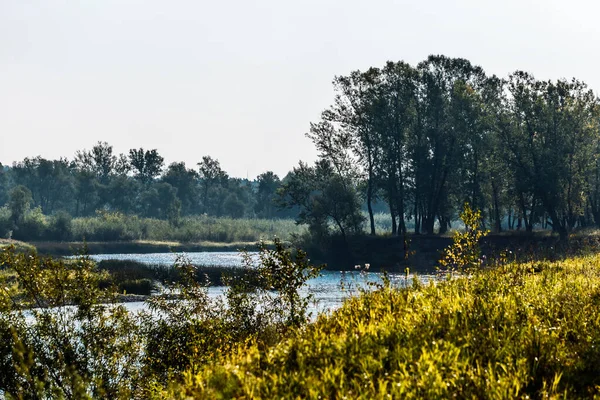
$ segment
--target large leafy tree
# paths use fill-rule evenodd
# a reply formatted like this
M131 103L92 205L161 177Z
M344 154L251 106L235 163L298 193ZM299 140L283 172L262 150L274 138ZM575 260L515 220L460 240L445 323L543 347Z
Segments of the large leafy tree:
M74 192L74 185L73 178L70 171L70 166L67 160L62 158L58 160L48 160L38 156L34 158L26 158L21 162L16 163L11 170L17 184L26 186L32 193L34 204L41 207L44 213L51 213L58 209L67 209L70 205L71 200Z
M464 153L473 144L473 136L480 134L478 116L476 91L485 83L486 77L484 72L480 67L472 65L468 60L448 58L443 56L431 56L426 60L418 65L420 77L417 125L414 131L415 137L412 157L414 165L417 210L418 216L416 226L417 232L421 228L424 233L434 233L434 224L437 217L442 232L447 228L453 213L451 194L457 173L463 166Z
M320 160L312 167L302 163L291 172L287 180L279 190L280 200L280 205L287 207L299 206L300 210L297 222L309 225L310 232L317 238L329 235L331 226L335 227L344 239L350 234L361 232L363 219L360 210L360 204L354 188L338 174L334 170L332 164L326 160Z
M365 72L355 71L348 76L336 76L333 82L336 93L333 105L321 114L321 120L316 123L311 123L310 130L307 135L315 144L321 158L328 161L332 165L342 182L354 181L359 173L365 181L366 191L365 195L370 224L370 234L375 235L375 227L372 204L376 196L377 185L376 170L378 163L377 134L374 124L375 102L380 83L380 71L374 67Z
M538 199L549 219L553 229L564 237L585 213L588 187L588 178L593 172L599 136L598 125L599 111L597 99L584 83L577 80L539 81L527 73L518 71L510 76L507 85L506 109L508 123L503 124L499 132L500 137L510 156L508 161L520 180L529 186L531 193Z

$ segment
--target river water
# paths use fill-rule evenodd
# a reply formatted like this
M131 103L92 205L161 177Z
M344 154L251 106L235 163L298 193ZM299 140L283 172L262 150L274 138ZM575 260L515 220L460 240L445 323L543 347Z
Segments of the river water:
M374 286L368 283L381 283L383 274L379 272L357 271L322 271L319 277L309 280L301 290L302 295L312 295L313 301L309 310L313 315L338 308L346 298L358 294L360 289L369 289ZM185 254L167 253L135 254L99 254L89 256L96 261L109 260L131 260L143 263L168 267L172 266L179 257L183 256L193 264L216 267L220 266L227 267L242 267L243 258L240 253L232 252L198 252ZM412 284L413 276L407 276L403 274L393 273L388 275L393 286L402 287ZM215 298L221 295L226 287L214 286L208 288L209 296ZM132 302L125 305L131 311L137 311L145 308L145 304L141 302ZM425 283L438 278L434 275L420 275L416 278ZM257 253L250 253L252 257L257 257Z

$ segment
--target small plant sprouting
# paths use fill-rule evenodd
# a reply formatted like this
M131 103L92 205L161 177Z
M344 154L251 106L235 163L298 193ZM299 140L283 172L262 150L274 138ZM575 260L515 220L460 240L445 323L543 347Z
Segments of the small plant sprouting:
M488 234L490 231L481 228L482 224L481 212L473 210L468 203L465 203L463 212L459 215L465 226L464 232L455 231L453 238L453 243L443 251L441 259L439 261L439 270L452 272L457 271L472 271L478 269L481 265L481 251L479 243L480 239Z

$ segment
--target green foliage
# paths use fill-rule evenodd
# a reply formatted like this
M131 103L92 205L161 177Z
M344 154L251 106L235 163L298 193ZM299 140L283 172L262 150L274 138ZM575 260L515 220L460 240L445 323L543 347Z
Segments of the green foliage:
M148 357L146 361L146 374L166 385L169 378L190 369L195 370L210 362L217 361L221 356L229 354L242 345L252 342L262 346L273 343L291 328L300 326L307 321L306 309L310 299L300 295L298 291L305 282L318 274L319 269L310 265L304 253L298 251L295 255L275 238L275 248L271 251L262 243L259 252L259 260L254 260L246 254L244 269L257 269L256 273L227 278L225 282L228 286L224 303L210 301L206 290L208 282L198 282L196 268L183 257L179 259L176 265L180 279L160 295L150 298L149 303L152 313L147 319ZM177 304L172 301L174 294L178 299Z
M0 390L9 397L42 398L123 398L132 396L135 383L139 376L138 367L140 351L139 340L132 318L122 306L106 306L101 303L115 300L111 293L99 290L99 284L103 276L96 271L95 263L83 256L72 263L39 258L35 253L16 254L11 247L0 251L0 335L4 339L0 351Z
M6 206L0 208L0 239L7 239L12 237L13 226L10 209Z
M72 232L72 218L67 212L61 211L51 217L47 229L47 237L52 238L55 240L63 241L67 241L71 240Z
M594 255L554 263L544 262L502 265L475 275L422 286L417 281L411 288L400 290L390 287L347 300L341 308L329 315L323 315L293 336L265 349L255 346L194 372L186 373L184 382L162 391L160 395L169 398L484 398L494 399L515 398L591 398L599 395L600 323L596 311L600 304L600 256Z
M273 309L283 313L282 318L287 326L299 327L306 322L306 313L310 298L302 298L298 291L309 279L317 277L322 267L315 267L310 264L305 252L298 249L293 255L277 237L274 241L274 249L270 250L263 241L259 246L259 257L257 269L257 274L261 288L278 292ZM248 259L247 264L251 263Z
M275 250L261 246L259 263L247 256L246 268L256 272L226 279L230 286L224 299L213 300L207 295L207 282L198 279L198 269L183 258L179 258L174 267L177 272L175 282L165 283L164 291L148 300L149 311L134 315L115 303L116 294L106 271L99 270L94 262L84 256L66 262L38 257L35 253L17 254L13 247L0 250L0 367L0 394L12 398L147 398L152 396L154 389L179 380L183 371L195 371L252 343L263 347L276 343L293 328L307 321L306 311L307 299L299 295L298 289L317 272L301 252L294 254L275 238ZM120 283L118 290L148 294L153 288L151 279L139 276L139 270L120 271L128 279ZM108 269L115 271L119 268L112 264Z
M129 152L129 158L131 166L137 178L144 183L149 183L160 174L164 164L164 158L158 154L156 149L143 151L145 150L141 148L139 149L131 149Z
M37 207L27 211L21 221L17 226L13 234L13 238L20 240L39 240L45 237L46 231L48 224L47 217L42 212L41 207Z
M482 221L481 212L472 210L469 204L465 202L463 211L460 216L465 228L464 232L455 231L453 237L453 244L445 249L439 262L441 269L447 271L472 271L478 269L482 263L480 245L479 241L483 237L487 235L488 231L482 229Z
M330 234L330 225L334 226L343 237L347 235L361 231L364 218L360 212L360 204L355 190L352 185L352 181L340 175L334 171L334 166L328 160L319 160L312 168L302 162L292 171L278 192L280 207L299 207L300 211L297 219L297 223L308 224L311 235L317 240L321 240Z
M245 205L236 195L230 194L225 199L223 206L223 211L225 215L231 218L238 219L243 217L245 209Z
M305 226L298 226L291 220L239 219L224 217L219 218L206 216L188 217L180 218L176 226L167 221L151 218L140 218L136 216L129 216L118 213L108 213L102 212L97 217L73 219L72 224L73 229L72 236L73 240L104 241L147 240L168 240L189 243L195 243L203 241L220 242L250 242L273 236L288 238L294 233L300 233L305 230Z
M10 199L9 197L8 207L11 213L12 222L14 226L18 226L22 221L26 213L30 208L32 201L32 196L31 191L27 188L23 186L16 186L10 193Z

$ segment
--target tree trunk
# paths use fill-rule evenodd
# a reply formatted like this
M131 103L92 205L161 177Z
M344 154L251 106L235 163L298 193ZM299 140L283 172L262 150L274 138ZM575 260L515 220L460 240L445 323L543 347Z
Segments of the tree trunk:
M499 198L497 183L493 179L491 183L492 185L492 190L494 206L495 227L495 231L497 232L501 232L502 228L501 227L501 219L500 215Z
M370 227L370 235L374 236L376 235L375 224L372 205L372 184L371 179L369 179L367 193L367 206L369 215Z
M399 170L399 186L397 190L396 196L397 212L399 220L399 228L397 234L402 235L406 233L405 217L404 202L404 192L402 172Z

